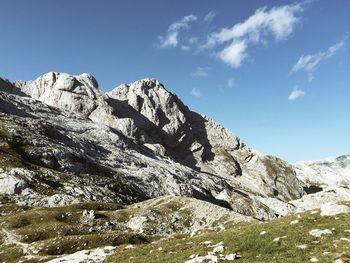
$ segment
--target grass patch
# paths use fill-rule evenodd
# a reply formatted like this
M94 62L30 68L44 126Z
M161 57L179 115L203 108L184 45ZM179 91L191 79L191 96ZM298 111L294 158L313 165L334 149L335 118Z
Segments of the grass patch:
M262 161L266 168L268 175L274 178L275 177L283 175L294 175L294 170L289 166L283 163L278 159L274 157L270 156L266 156L266 157L262 159Z
M0 211L8 211L0 214L0 262L4 261L9 262L20 262L24 255L18 252L22 251L15 243L4 246L5 234L10 233L16 241L28 244L37 251L38 256L34 261L43 260L49 256L73 253L79 250L99 247L109 245L115 246L127 243L136 244L148 242L148 238L144 235L140 234L135 234L124 230L120 230L118 225L113 225L114 213L121 211L122 206L113 203L91 202L76 204L68 206L52 208L24 207L9 203L0 206ZM83 210L94 210L94 219L87 225L83 219ZM8 232L1 232L2 227ZM8 257L2 256L9 254L13 255Z
M12 263L16 263L20 262L21 257L23 256L22 249L21 249L14 245L1 245L0 248L0 262Z
M350 230L350 215L340 215L336 221L334 217L322 217L318 214L310 214L310 212L301 213L301 219L296 216L291 216L263 223L244 223L238 224L229 229L222 232L214 233L206 233L193 237L171 238L151 244L140 245L133 249L129 250L118 249L117 253L107 258L106 262L131 262L146 263L150 262L154 263L161 262L185 262L193 254L206 255L212 248L200 243L209 240L214 244L223 241L225 246L225 254L232 253L238 253L243 257L237 262L291 262L295 263L304 262L309 262L312 257L318 258L319 262L333 262L334 259L342 258L344 262L350 262L350 242L340 240L340 238L350 238L350 233L343 230ZM332 235L326 235L318 238L309 235L309 231L316 228L321 229L334 229ZM306 249L301 249L296 246L304 244L307 245ZM285 237L276 242L272 241L277 237ZM289 224L293 220L300 220L297 224ZM260 235L261 231L266 231L266 235ZM162 250L157 249L162 246Z
M229 163L234 163L235 161L235 159L233 157L227 150L223 149L219 149L217 152L222 158L224 162Z
M40 254L45 255L59 255L72 253L81 250L85 249L89 249L104 246L117 246L123 244L137 244L144 243L149 241L145 236L140 234L124 233L113 233L109 234L94 234L81 236L73 236L59 237L43 241L37 244L38 248Z

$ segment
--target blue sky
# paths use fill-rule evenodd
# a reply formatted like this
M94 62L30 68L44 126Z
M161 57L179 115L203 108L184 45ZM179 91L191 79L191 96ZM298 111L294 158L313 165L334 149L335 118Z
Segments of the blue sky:
M73 74L90 73L96 77L102 89L107 91L122 83L128 83L144 77L159 78L170 91L174 92L192 109L209 116L231 130L253 148L265 153L279 156L289 161L316 159L350 153L350 15L350 2L346 0L320 1L229 1L185 0L175 1L160 0L140 1L136 0L120 1L73 1L69 0L49 1L1 0L0 33L0 74L12 80L20 79L31 80L48 71L61 71Z

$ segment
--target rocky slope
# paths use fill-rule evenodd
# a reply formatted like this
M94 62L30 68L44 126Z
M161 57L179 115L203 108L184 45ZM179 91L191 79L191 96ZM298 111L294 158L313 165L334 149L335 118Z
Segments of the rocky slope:
M326 159L318 161L309 161L299 162L294 165L298 178L306 184L311 185L315 184L319 187L332 186L346 186L350 185L350 155L342 155L344 156L326 158Z

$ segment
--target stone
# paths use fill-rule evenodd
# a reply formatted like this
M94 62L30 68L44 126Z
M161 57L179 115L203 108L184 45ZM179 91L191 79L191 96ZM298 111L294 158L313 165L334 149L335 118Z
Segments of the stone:
M349 213L350 213L350 207L349 207L345 205L339 205L335 203L330 202L328 203L322 204L320 208L321 209L321 213L319 213L323 216L332 216L340 214Z
M315 237L321 237L323 235L329 235L334 233L331 230L327 229L322 230L316 229L312 229L314 230L309 231L309 234Z

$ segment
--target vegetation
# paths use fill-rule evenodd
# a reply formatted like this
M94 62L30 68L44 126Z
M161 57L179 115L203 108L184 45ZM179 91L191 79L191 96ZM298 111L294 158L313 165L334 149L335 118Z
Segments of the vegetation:
M219 149L217 152L218 155L222 157L223 161L226 163L234 163L235 161L233 157L227 150L223 149Z
M268 175L274 178L275 177L285 174L286 175L294 174L294 169L285 163L282 163L282 161L274 157L270 156L266 156L266 157L262 159L262 161L266 168Z
M225 248L224 254L237 253L243 257L237 262L310 262L311 257L315 257L321 262L332 262L336 259L340 258L345 262L350 262L350 242L345 239L350 239L350 233L344 230L350 230L350 215L341 215L337 217L322 217L317 213L306 212L299 215L294 215L260 224L258 223L244 223L238 224L222 232L208 232L192 237L176 236L149 244L138 245L133 249L124 249L120 247L117 253L107 258L107 262L133 262L137 263L184 262L189 259L191 255L207 255L213 248L201 242L210 241L215 244L223 241ZM320 229L328 229L332 230L333 234L316 237L310 235L309 231L317 228ZM290 224L293 220L297 220L295 224ZM264 230L267 234L261 234ZM307 245L304 249L302 245ZM280 240L274 239L280 237Z
M114 203L86 202L88 203L74 204L69 206L53 208L44 208L20 206L10 203L4 203L0 205L0 261L11 262L18 262L24 259L28 252L35 257L32 262L51 259L58 255L76 252L79 250L93 248L110 245L115 246L127 243L135 244L148 242L147 236L142 235L120 230L115 219L114 214L123 207ZM94 219L90 222L83 217L83 210L94 210ZM27 252L23 250L23 246L28 247ZM6 202L6 198L2 198L2 202Z

